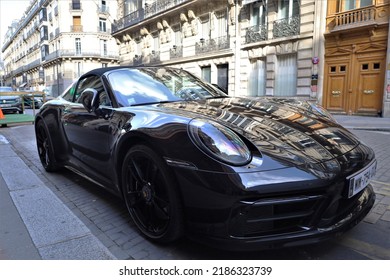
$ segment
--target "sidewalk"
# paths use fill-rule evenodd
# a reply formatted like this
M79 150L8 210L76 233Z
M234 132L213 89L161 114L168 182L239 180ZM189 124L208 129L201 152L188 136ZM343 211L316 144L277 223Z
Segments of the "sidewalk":
M343 126L349 129L369 130L382 131L390 131L390 118L371 117L359 116L337 115L333 115L337 122Z
M0 236L0 259L8 259L15 260L19 259L72 260L85 259L89 260L110 259L116 259L108 250L90 231L56 196L31 170L14 151L10 143L0 133Z

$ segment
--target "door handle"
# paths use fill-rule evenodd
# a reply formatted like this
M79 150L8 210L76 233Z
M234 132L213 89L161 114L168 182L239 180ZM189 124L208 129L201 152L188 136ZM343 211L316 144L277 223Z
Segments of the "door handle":
M333 97L340 96L341 92L342 91L336 90L334 90L331 92Z
M363 93L369 95L369 94L373 94L376 92L373 90L363 90Z

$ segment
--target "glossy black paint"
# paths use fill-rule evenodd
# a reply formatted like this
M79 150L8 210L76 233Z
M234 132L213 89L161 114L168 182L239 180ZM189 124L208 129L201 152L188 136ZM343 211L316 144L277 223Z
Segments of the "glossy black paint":
M326 239L347 229L362 219L373 206L375 195L370 185L348 200L346 178L365 167L375 159L373 151L348 131L333 121L329 116L307 103L294 100L219 96L206 99L183 100L136 106L121 107L106 75L117 68L107 68L93 71L82 76L79 80L92 75L99 77L111 102L110 106L96 106L91 112L82 104L70 99L66 93L61 97L44 104L36 118L36 125L42 122L46 128L51 142L56 166L65 166L92 180L112 192L122 196L122 165L125 155L130 148L140 144L149 147L164 160L172 174L183 208L186 234L196 240L227 249L238 250L254 250L265 247L292 246L316 242ZM192 119L213 120L233 130L246 144L253 154L251 162L243 166L235 166L223 163L203 152L193 143L188 134L188 124ZM68 91L77 94L77 83ZM95 100L91 98L90 103L93 108Z

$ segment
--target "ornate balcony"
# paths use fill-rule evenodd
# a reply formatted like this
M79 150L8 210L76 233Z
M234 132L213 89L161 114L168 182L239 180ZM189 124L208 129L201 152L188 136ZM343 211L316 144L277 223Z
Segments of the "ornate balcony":
M171 59L175 58L179 58L183 57L183 48L182 46L178 46L174 45L170 50L170 57Z
M268 28L267 24L263 24L265 25L257 25L249 27L246 32L245 41L247 43L252 43L262 41L264 41L268 39Z
M273 24L273 38L278 38L291 36L300 34L300 15L284 19L274 21Z
M147 18L153 17L155 15L173 8L186 2L193 1L191 0L156 0L154 3L145 4L145 9L140 9L129 14L116 21L112 24L112 32L116 33L115 32L132 26Z
M83 32L83 26L81 25L71 25L71 32Z
M143 64L143 60L141 55L135 55L133 59L133 65L136 66L141 65Z
M187 1L188 0L158 0L150 4L145 4L145 17L150 17L156 14L164 11L170 8Z
M230 47L230 43L229 36L221 36L223 37L214 38L206 40L204 39L200 39L200 42L195 43L195 54L199 54L217 51L227 49L231 48Z
M150 63L153 64L157 64L161 62L160 55L160 51L152 51L152 53L150 55Z
M349 30L353 28L367 27L368 26L375 25L381 22L388 22L387 16L382 16L387 15L388 11L385 6L368 6L362 8L341 12L331 15L327 17L327 32L335 32L345 30Z
M144 9L140 9L140 10L135 11L116 21L115 19L114 22L112 25L112 31L115 32L117 31L136 24L140 22L140 21L144 19Z

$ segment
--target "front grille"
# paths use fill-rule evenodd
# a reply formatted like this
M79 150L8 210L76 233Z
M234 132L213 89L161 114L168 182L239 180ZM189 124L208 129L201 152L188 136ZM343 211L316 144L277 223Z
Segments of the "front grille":
M232 236L239 237L264 236L278 234L302 231L307 229L310 225L316 213L326 198L322 195L303 195L301 196L296 196L266 199L262 199L252 202L243 202L243 205L234 211L232 216L231 223L230 232Z

